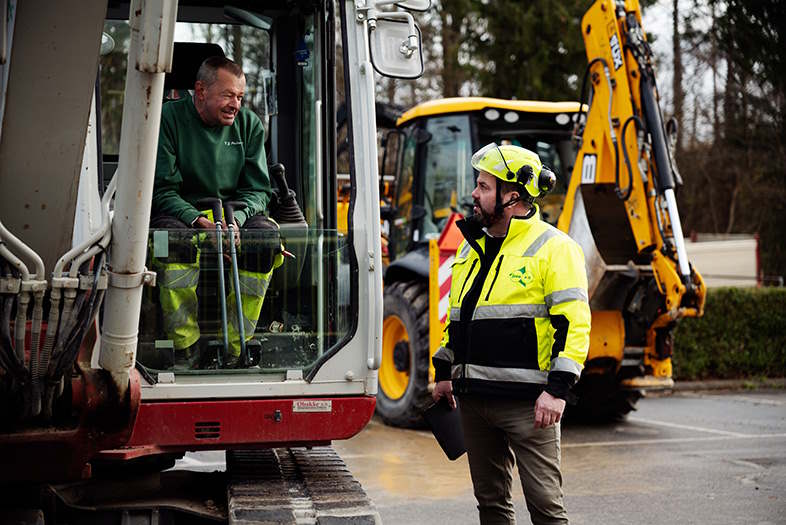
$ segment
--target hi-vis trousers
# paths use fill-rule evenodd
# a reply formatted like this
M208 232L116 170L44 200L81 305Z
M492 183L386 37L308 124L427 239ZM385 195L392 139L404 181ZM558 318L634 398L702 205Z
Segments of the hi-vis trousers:
M198 318L197 289L201 251L200 246L211 232L205 231L195 233L183 222L173 216L157 215L151 221L151 228L170 230L170 243L169 256L164 259L154 259L154 268L157 273L157 280L166 336L172 340L175 350L186 349L198 341L200 337ZM245 335L247 341L253 337L273 270L283 262L277 224L261 214L248 219L241 230L241 238L252 237L247 241L242 241L238 258L238 273ZM228 334L231 354L237 356L241 351L235 292L229 279L227 285L229 294L227 300ZM265 230L261 233L249 234L248 230Z

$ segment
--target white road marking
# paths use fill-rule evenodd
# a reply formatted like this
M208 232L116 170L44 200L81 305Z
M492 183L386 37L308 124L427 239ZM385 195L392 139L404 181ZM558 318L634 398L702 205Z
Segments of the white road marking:
M605 441L582 443L562 443L561 448L565 449L570 448L604 447L625 446L652 445L662 444L685 443L735 440L745 440L775 438L786 438L786 432L779 434L749 435L727 436L699 437L685 438L673 438L651 439L616 441Z
M655 420L631 417L628 417L628 421L653 426L660 426L702 432L734 437L751 437L751 435L747 434L713 429L681 424Z
M741 401L755 404L775 406L779 406L786 405L786 401L758 397L752 396L744 396L740 395L730 396L724 396L714 395L712 396L705 396L707 397L729 399L737 401Z

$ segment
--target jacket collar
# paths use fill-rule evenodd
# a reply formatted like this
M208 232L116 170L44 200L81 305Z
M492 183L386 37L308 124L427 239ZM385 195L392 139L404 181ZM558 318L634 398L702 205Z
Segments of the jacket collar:
M539 206L533 203L530 212L523 216L515 216L511 218L503 245L511 239L517 237L525 235L533 226L541 222Z
M530 212L523 216L516 216L512 217L508 226L508 230L503 241L503 247L514 239L524 235L536 224L540 223L540 213L538 205L533 203ZM465 219L460 219L456 224L469 245L480 255L484 251L480 242L486 235L484 228L474 221L468 221ZM485 246L485 239L482 244Z

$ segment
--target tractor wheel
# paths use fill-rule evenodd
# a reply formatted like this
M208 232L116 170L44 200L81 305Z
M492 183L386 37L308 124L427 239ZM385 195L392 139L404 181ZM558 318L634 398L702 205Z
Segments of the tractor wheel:
M578 396L578 401L576 405L568 407L566 411L566 419L588 423L600 423L624 419L627 414L636 409L636 403L642 396L642 391L620 388L619 379L614 372L615 368L613 359L606 363L602 358L589 363L574 391Z
M384 311L382 353L382 359L379 371L379 390L377 398L377 412L385 423L393 426L409 428L421 428L425 425L421 414L430 403L431 398L428 388L429 350L428 309L428 296L426 283L419 281L395 282L384 288Z

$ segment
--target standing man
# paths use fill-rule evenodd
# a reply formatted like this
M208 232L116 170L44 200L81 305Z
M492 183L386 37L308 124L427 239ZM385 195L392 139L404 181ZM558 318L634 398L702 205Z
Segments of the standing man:
M586 272L581 248L568 236L540 219L534 199L552 189L556 180L553 173L542 165L538 155L519 146L490 144L472 155L472 165L479 173L473 194L474 216L456 223L464 237L453 263L449 315L441 347L432 358L436 372L435 401L443 397L455 408L454 394L458 396L472 480L481 524L511 524L516 522L511 490L514 460L517 465L528 510L534 524L567 524L568 520L563 501L560 465L560 421L569 391L579 376L588 351L591 315L588 303Z
M181 230L179 239L159 269L160 296L167 337L173 341L175 352L186 353L199 341L200 332L197 320L197 286L199 271L199 238L184 230L191 228L215 231L215 223L224 220L198 204L207 197L242 202L246 207L234 212L234 226L243 229L239 274L246 339L252 338L273 269L283 263L278 226L265 216L271 193L264 146L264 128L258 116L241 105L245 92L245 75L238 64L222 56L215 56L204 60L197 73L193 96L166 103L163 107L153 196L151 228ZM240 339L233 291L228 300L230 361L240 355ZM264 230L266 235L250 234L246 229ZM177 239L177 231L171 235Z

